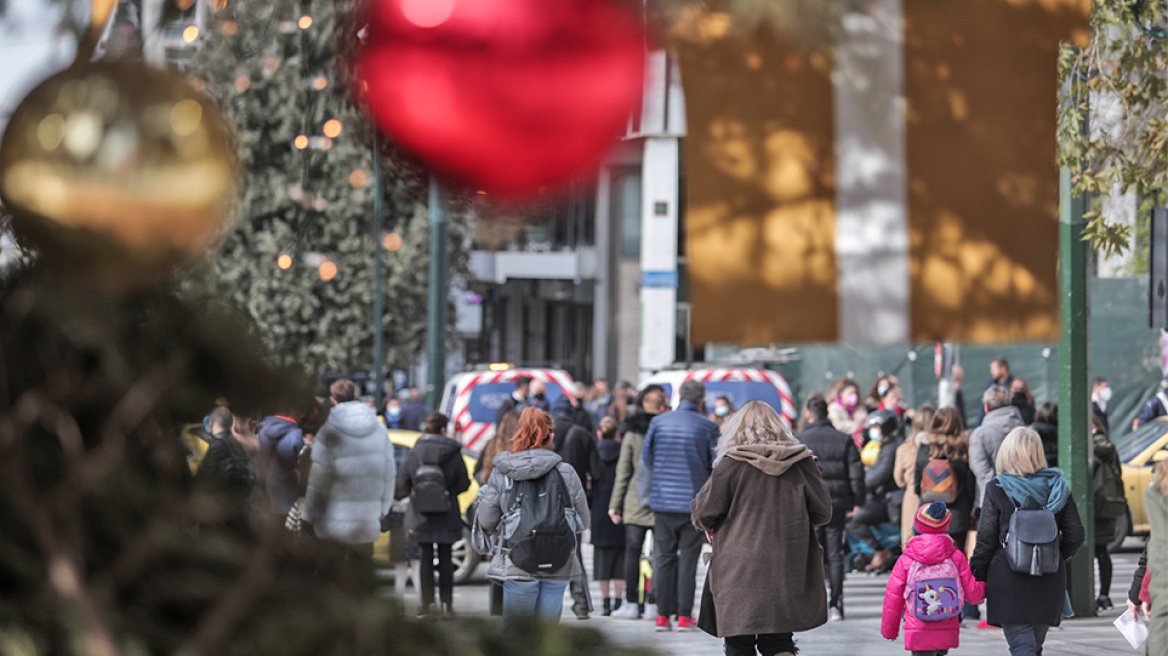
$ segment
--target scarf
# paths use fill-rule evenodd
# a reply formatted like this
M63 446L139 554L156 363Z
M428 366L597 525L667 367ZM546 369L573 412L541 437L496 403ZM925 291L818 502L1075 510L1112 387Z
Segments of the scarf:
M1000 474L996 477L1000 487L1022 508L1045 508L1058 514L1065 506L1070 496L1069 485L1059 469L1048 468L1022 477L1005 473Z

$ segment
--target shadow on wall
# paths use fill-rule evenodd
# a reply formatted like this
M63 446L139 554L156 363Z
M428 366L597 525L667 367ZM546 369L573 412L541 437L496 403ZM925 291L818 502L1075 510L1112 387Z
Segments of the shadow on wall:
M997 0L975 3L939 3L928 0L906 0L904 7L906 29L905 74L913 339L944 338L974 341L1053 339L1057 337L1058 180L1055 121L1058 92L1057 58L1060 40L1085 40L1089 2L1078 0Z
M743 38L709 38L688 42L678 50L686 91L688 130L686 145L687 211L685 216L691 296L699 310L694 317L694 334L702 341L755 342L836 338L836 314L834 226L834 152L830 53L791 47L764 27Z
M911 340L943 338L980 342L1053 339L1057 334L1057 190L1055 123L1058 84L1057 55L1060 41L1085 38L1089 3L1084 0L990 0L968 3L904 0L907 141ZM713 5L677 45L686 89L688 132L686 143L687 214L685 218L695 341L746 344L838 340L834 104L832 54L826 46L798 45L763 24L737 33L729 2Z

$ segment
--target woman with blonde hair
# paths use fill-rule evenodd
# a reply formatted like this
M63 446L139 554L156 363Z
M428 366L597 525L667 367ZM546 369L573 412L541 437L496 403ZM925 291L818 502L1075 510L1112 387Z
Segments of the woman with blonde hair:
M706 532L714 548L703 592L698 626L706 632L725 639L725 653L729 656L795 654L793 633L814 628L827 622L827 599L824 584L823 554L813 528L827 523L832 515L831 499L810 449L795 440L772 407L758 401L749 401L727 420L718 443L712 475L691 504L693 525Z
M1066 560L1072 557L1084 542L1085 534L1069 485L1058 469L1047 469L1041 437L1031 428L1018 427L1009 433L1000 447L996 462L997 476L987 484L978 528L977 544L970 562L975 578L986 583L987 623L1003 629L1012 656L1035 656L1042 653L1042 646L1049 628L1060 624L1066 592ZM1057 572L1035 575L1015 571L1008 562L1004 548L1013 515L1019 509L1044 509L1052 512L1059 531Z
M557 622L562 613L564 592L570 580L579 580L584 571L576 554L579 535L589 528L590 512L582 485L574 469L552 450L553 421L545 411L533 407L524 408L510 451L500 453L494 457L492 474L479 493L475 522L486 534L496 536L487 578L503 583L503 616L506 624L522 616L534 616L546 621ZM521 530L531 518L529 514L539 503L523 503L528 493L539 498L561 496L576 541L569 552L557 553L549 561L560 565L532 567L519 559L518 543ZM547 543L532 545L532 553ZM549 541L557 536L541 538Z

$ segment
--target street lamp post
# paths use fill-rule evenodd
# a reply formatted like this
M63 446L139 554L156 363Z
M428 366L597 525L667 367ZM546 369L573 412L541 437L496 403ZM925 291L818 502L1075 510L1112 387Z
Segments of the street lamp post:
M383 191L379 150L375 134L373 140L373 159L374 193L373 209L374 219L374 267L373 271L374 283L373 316L373 348L374 396L376 407L380 410L383 405L384 384L383 379L383 255L382 238L382 197Z
M427 326L427 385L426 404L428 413L437 411L444 385L447 289L447 245L448 217L445 188L432 172L430 176L429 202L430 251Z

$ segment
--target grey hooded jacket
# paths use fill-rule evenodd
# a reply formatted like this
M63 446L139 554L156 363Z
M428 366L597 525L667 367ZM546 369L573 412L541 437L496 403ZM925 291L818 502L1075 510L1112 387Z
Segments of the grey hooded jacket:
M565 481L573 506L573 512L569 511L569 520L575 522L577 536L589 528L590 513L583 487L574 469L555 452L545 449L532 449L516 453L507 452L499 453L493 460L494 468L487 483L479 492L475 522L489 535L497 537L503 515L507 512L510 501L510 491L514 480L530 480L542 477L555 467ZM526 581L543 580L577 580L583 572L575 552L564 567L556 571L536 575L516 567L500 546L500 540L495 539L487 577L494 581L510 580Z
M388 513L394 498L396 470L393 448L386 429L379 421L373 409L359 401L340 403L332 409L326 422L317 433L312 451L312 461L302 519L313 524L316 537L349 544L372 544L380 537L380 517Z
M1016 406L1008 405L994 410L987 414L982 422L970 435L969 452L969 464L977 480L977 493L974 506L980 509L987 483L996 476L996 457L1005 438L1012 429L1025 426L1020 411Z

